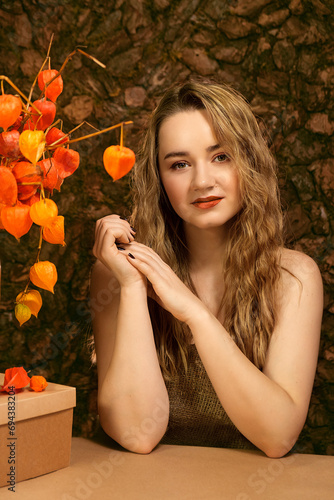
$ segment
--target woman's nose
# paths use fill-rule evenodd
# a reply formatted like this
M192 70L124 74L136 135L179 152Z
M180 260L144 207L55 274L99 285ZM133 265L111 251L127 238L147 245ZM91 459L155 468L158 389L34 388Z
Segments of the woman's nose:
M192 185L193 189L206 189L215 185L215 179L212 172L210 168L207 164L200 164L193 168L193 172Z

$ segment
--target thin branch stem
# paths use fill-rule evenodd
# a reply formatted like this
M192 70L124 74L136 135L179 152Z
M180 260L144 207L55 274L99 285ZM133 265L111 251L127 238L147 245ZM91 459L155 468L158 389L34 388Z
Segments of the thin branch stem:
M128 121L126 122L122 122L115 125L102 130L91 134L86 135L76 139L71 140L65 144L71 144L77 142L96 136L104 133L122 126L122 125L126 125L134 123L132 121Z
M123 148L123 122L121 125L121 129L120 142L120 147Z
M46 63L49 62L49 69L50 67L50 54L52 43L53 43L54 33L52 33L46 57L41 67L38 72L36 77L31 87L29 96L29 100L31 100L32 95L34 87L35 87L39 75L43 69ZM42 96L44 92L45 94L45 88L43 93L42 91Z
M35 87L39 75L42 71L49 58L49 56L47 56L42 64L41 68L39 70L31 87L29 95L29 100L31 100L33 91ZM42 92L42 96L43 94L45 92Z
M100 66L105 69L107 67L97 59L89 54L78 48L77 48L73 51L67 56L60 69L55 75L55 76L46 83L44 88L42 92L42 96L44 94L47 87L60 75L71 58L78 52L82 54L86 57L90 59L94 62ZM37 76L36 80L38 78L38 74Z
M37 256L35 262L35 263L39 262L39 258L42 246L43 236L43 232L44 226L41 226L40 229L39 242L38 247L38 251Z
M106 65L105 65L99 61L99 60L87 53L78 48L76 50L80 53L89 58L94 62L104 69L106 69Z
M40 182L30 182L32 183L26 182L17 182L17 185L20 186L38 186L42 187L42 183Z
M49 58L50 56L51 47L53 42L54 34L53 32L50 39L48 50L47 53L46 58Z
M28 278L28 281L23 293L24 294L26 294L27 293L30 282L30 278Z
M48 150L53 149L56 147L58 147L60 142L61 142L66 138L70 136L70 135L81 127L85 124L91 127L95 130L98 130L86 121L83 121L83 122L60 138L56 141L49 145L47 147ZM51 128L55 126L58 122L58 121L62 121L59 119L53 124ZM65 143L68 144L68 142Z

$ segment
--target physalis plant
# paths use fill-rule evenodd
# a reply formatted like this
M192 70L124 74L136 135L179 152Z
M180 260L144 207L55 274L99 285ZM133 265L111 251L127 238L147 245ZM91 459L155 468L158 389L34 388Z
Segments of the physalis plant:
M37 316L42 304L42 298L38 290L31 288L31 284L52 292L57 281L57 269L52 262L39 260L43 240L53 244L65 245L64 224L64 217L58 214L58 208L52 197L54 190L59 191L64 180L75 172L79 165L80 159L79 153L71 148L70 144L108 131L121 126L120 145L108 147L104 152L103 161L106 171L116 180L127 174L135 163L135 155L130 149L123 146L123 125L133 122L120 123L102 130L71 140L70 134L80 126L68 133L64 132L59 125L60 120L56 120L57 100L63 89L63 80L61 74L66 64L75 53L79 52L103 67L104 65L88 54L79 49L72 52L66 59L59 71L50 68L50 47L46 58L31 88L29 97L25 96L7 76L0 76L1 85L0 106L0 142L0 229L7 231L19 241L21 236L28 233L33 224L39 225L39 240L36 259L30 270L29 279L24 289L16 296L15 316L21 325L30 319L31 315ZM39 90L38 100L31 100L37 82ZM4 92L4 81L9 85L13 93ZM47 63L50 69L43 69Z

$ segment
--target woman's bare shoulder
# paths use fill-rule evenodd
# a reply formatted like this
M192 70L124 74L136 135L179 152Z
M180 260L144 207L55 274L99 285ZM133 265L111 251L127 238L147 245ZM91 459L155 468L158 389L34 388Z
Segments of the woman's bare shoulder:
M281 252L281 262L283 281L291 281L290 278L297 280L299 284L306 285L308 284L313 285L318 285L321 289L322 285L322 280L319 268L315 261L309 256L299 251L284 248Z
M314 260L311 257L304 253L299 251L286 248L283 248L281 252L281 265L289 271L293 273L297 273L302 275L307 274L320 272L318 266Z

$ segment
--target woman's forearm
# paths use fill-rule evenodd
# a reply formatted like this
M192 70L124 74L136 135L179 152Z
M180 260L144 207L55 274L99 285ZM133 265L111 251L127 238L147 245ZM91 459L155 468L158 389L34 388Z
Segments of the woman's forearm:
M109 435L123 446L131 450L143 453L148 452L160 441L166 429L169 413L169 407L168 396L159 365L150 318L147 305L147 296L145 287L141 286L121 288L114 347L112 357L108 369L99 389L99 412L102 426Z
M216 392L225 410L238 429L252 442L269 456L275 457L284 455L291 448L298 436L304 421L300 422L299 413L295 403L288 393L279 385L264 374L241 352L222 325L204 306L188 323L192 333L200 357Z

